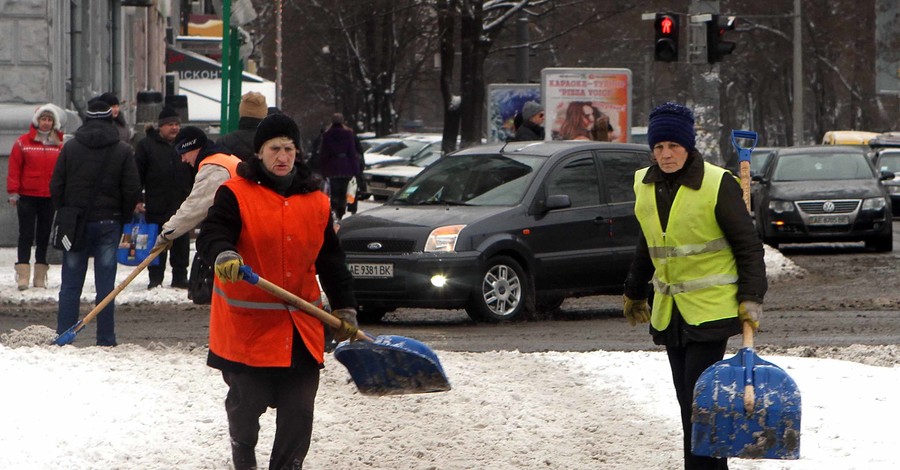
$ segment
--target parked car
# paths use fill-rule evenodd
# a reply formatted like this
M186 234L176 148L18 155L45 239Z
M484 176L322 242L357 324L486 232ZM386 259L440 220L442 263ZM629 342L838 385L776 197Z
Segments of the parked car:
M424 147L406 164L395 163L391 164L384 164L364 171L363 175L370 194L377 200L384 200L393 195L426 167L442 156L441 141L431 143Z
M388 142L377 150L373 149L365 154L366 168L375 168L387 165L396 164L406 164L436 144L437 149L441 147L442 138L442 134L410 134L392 142Z
M639 232L634 212L633 173L651 162L647 145L573 141L548 142L520 142L473 147L438 158L383 205L344 219L338 233L354 278L354 289L363 321L379 320L386 312L402 307L463 309L476 321L506 321L557 308L567 296L621 293Z
M865 241L866 246L881 252L892 251L892 204L886 188L881 182L895 178L893 172L876 170L866 154L866 150L857 146L821 146L780 148L776 151L764 175L756 177L760 184L756 217L757 227L764 242L774 247L784 243Z
M895 174L894 178L884 181L883 183L887 189L892 202L892 207L894 215L900 215L900 148L886 148L877 152L875 159L875 165L878 170L892 172Z

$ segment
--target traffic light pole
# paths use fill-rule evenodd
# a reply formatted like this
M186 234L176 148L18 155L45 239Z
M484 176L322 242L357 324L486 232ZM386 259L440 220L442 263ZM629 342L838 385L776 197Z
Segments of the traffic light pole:
M690 95L693 99L692 107L695 111L696 127L699 133L714 137L714 144L706 146L704 158L711 163L728 167L720 149L730 144L730 140L726 138L721 119L720 98L721 81L719 73L720 65L716 63L707 65L706 24L701 22L688 21L690 37L689 63L704 66L704 73L695 72L691 74L691 90ZM689 6L689 17L709 14L719 14L719 1L693 0Z
M793 103L792 111L793 119L793 145L803 145L803 140L804 123L803 116L803 81L802 76L803 72L802 59L801 10L801 0L794 0L793 29Z

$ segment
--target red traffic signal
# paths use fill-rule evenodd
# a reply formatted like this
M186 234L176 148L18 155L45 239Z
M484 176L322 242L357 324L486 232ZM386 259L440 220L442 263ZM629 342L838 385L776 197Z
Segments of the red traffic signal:
M672 62L677 61L678 57L678 47L679 25L678 16L672 13L657 13L654 24L655 33L654 54L655 61Z
M735 30L735 16L729 16L712 15L712 19L706 23L707 43L707 60L710 64L718 62L722 60L724 56L732 53L736 47L736 43L731 41L724 41L725 32Z

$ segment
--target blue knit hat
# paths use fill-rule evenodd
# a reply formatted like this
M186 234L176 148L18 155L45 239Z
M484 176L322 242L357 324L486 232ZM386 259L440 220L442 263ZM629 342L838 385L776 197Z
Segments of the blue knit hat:
M648 143L651 149L658 143L667 141L676 142L689 151L695 150L695 140L694 117L692 111L684 105L671 102L667 102L660 105L652 111L649 117L648 134Z

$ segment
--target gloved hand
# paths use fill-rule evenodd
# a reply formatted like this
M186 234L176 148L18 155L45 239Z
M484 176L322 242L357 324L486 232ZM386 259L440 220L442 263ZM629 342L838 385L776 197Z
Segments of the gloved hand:
M648 303L646 299L641 299L637 300L631 299L627 296L623 296L624 303L623 312L625 317L631 326L634 326L639 323L646 323L650 321L650 311Z
M167 249L171 248L173 241L167 238L165 234L161 232L157 238L154 246L151 251L155 251L163 249Z
M351 308L343 308L330 312L337 318L341 319L341 327L333 330L335 342L340 342L349 339L352 341L355 337L358 330L357 313L355 309Z
M243 264L241 256L236 252L232 250L226 250L217 255L214 268L216 276L220 281L227 282L236 282L242 280L242 274L239 269Z
M742 322L749 322L755 331L758 329L760 320L762 315L762 306L760 303L751 301L742 301L739 305L739 317Z

